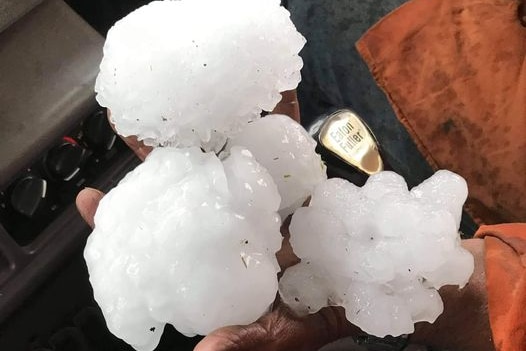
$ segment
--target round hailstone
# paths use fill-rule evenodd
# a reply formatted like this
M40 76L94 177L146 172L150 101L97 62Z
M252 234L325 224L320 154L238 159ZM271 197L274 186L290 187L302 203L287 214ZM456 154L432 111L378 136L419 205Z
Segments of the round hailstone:
M271 111L281 99L280 92L294 89L300 81L300 70L303 64L298 54L306 41L291 22L289 12L280 6L280 0L181 0L177 1L155 1L138 9L116 23L108 33L104 49L104 55L95 87L98 102L111 110L111 117L119 134L126 136L135 135L149 146L164 145L200 146L208 150L219 151L227 138L238 130L240 126L259 117L262 110Z
M257 161L268 170L278 187L281 197L280 213L283 219L301 206L312 193L316 186L327 179L326 168L321 159L320 155L315 152L316 142L305 130L302 126L289 117L282 115L269 115L258 120L248 124L233 138L229 142L227 148L238 145L247 148L253 154Z
M88 240L85 256L95 297L101 308L110 331L139 350L149 351L156 347L167 322L186 335L206 334L220 326L251 323L267 311L277 292L277 274L280 270L274 253L281 247L280 220L277 211L280 199L276 186L267 171L256 162L249 151L239 148L233 148L229 157L222 162L214 154L201 152L198 148L181 149L161 148L154 150L143 163L125 177L118 186L109 192L101 202L95 217L95 228Z
M309 207L300 208L293 215L290 228L291 244L296 255L302 259L301 263L285 271L280 283L280 293L284 301L300 314L313 313L326 306L337 305L345 307L347 319L366 332L378 336L407 334L414 331L414 323L422 321L434 322L444 309L438 290L443 285L465 286L474 270L473 256L461 247L458 229L462 206L467 197L467 185L463 178L448 171L439 171L409 192L403 178L392 172L384 172L371 176L362 189L342 179L331 179L319 185L314 191Z

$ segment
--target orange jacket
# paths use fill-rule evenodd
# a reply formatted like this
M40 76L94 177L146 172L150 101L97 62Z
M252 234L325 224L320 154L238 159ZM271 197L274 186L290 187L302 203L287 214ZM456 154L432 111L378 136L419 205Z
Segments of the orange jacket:
M398 117L412 136L423 155L435 169L444 168L454 171L466 178L470 189L466 209L480 225L508 222L526 222L526 39L526 28L522 27L517 16L518 3L512 0L411 0L383 19L363 36L357 44L357 48L368 65L377 82L390 100ZM486 243L486 272L490 321L497 351L511 351L526 350L526 224L483 225L477 234Z
M526 350L526 224L504 224L500 225L482 226L477 233L478 237L484 238L486 254L486 278L488 293L489 316L495 346L498 351L513 351Z

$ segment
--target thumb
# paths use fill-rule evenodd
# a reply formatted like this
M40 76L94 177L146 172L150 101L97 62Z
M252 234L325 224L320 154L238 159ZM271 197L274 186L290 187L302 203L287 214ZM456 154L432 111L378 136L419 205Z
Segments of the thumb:
M94 217L100 201L104 195L101 191L91 188L84 188L77 196L76 201L76 205L79 212L81 216L88 225L92 228L94 228Z

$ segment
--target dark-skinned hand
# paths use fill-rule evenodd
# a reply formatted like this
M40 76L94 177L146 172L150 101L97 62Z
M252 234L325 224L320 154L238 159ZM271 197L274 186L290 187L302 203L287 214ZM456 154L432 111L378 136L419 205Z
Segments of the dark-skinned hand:
M343 309L333 307L324 309L317 313L301 318L296 316L285 306L277 298L271 311L252 324L244 326L230 326L218 329L205 337L196 347L194 351L313 351L339 338L357 333L357 329L348 323L344 315ZM87 187L78 194L76 202L78 210L85 221L92 227L94 226L94 217L99 202L104 195L101 191ZM295 91L289 91L282 94L283 98L273 112L287 115L300 122L299 108ZM292 252L288 239L288 220L282 225L282 233L284 237L282 249L276 254L282 270L297 263L298 259ZM142 161L151 150L134 137L122 138Z

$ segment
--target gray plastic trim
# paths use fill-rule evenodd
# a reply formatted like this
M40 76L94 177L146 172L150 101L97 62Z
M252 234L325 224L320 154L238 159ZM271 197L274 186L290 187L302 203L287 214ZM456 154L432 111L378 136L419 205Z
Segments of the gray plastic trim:
M0 34L0 187L6 186L19 171L30 164L48 148L50 143L77 124L96 107L93 88L102 54L103 38L61 0L45 0Z
M31 10L43 1L41 0L0 0L0 32L1 32L22 17Z

